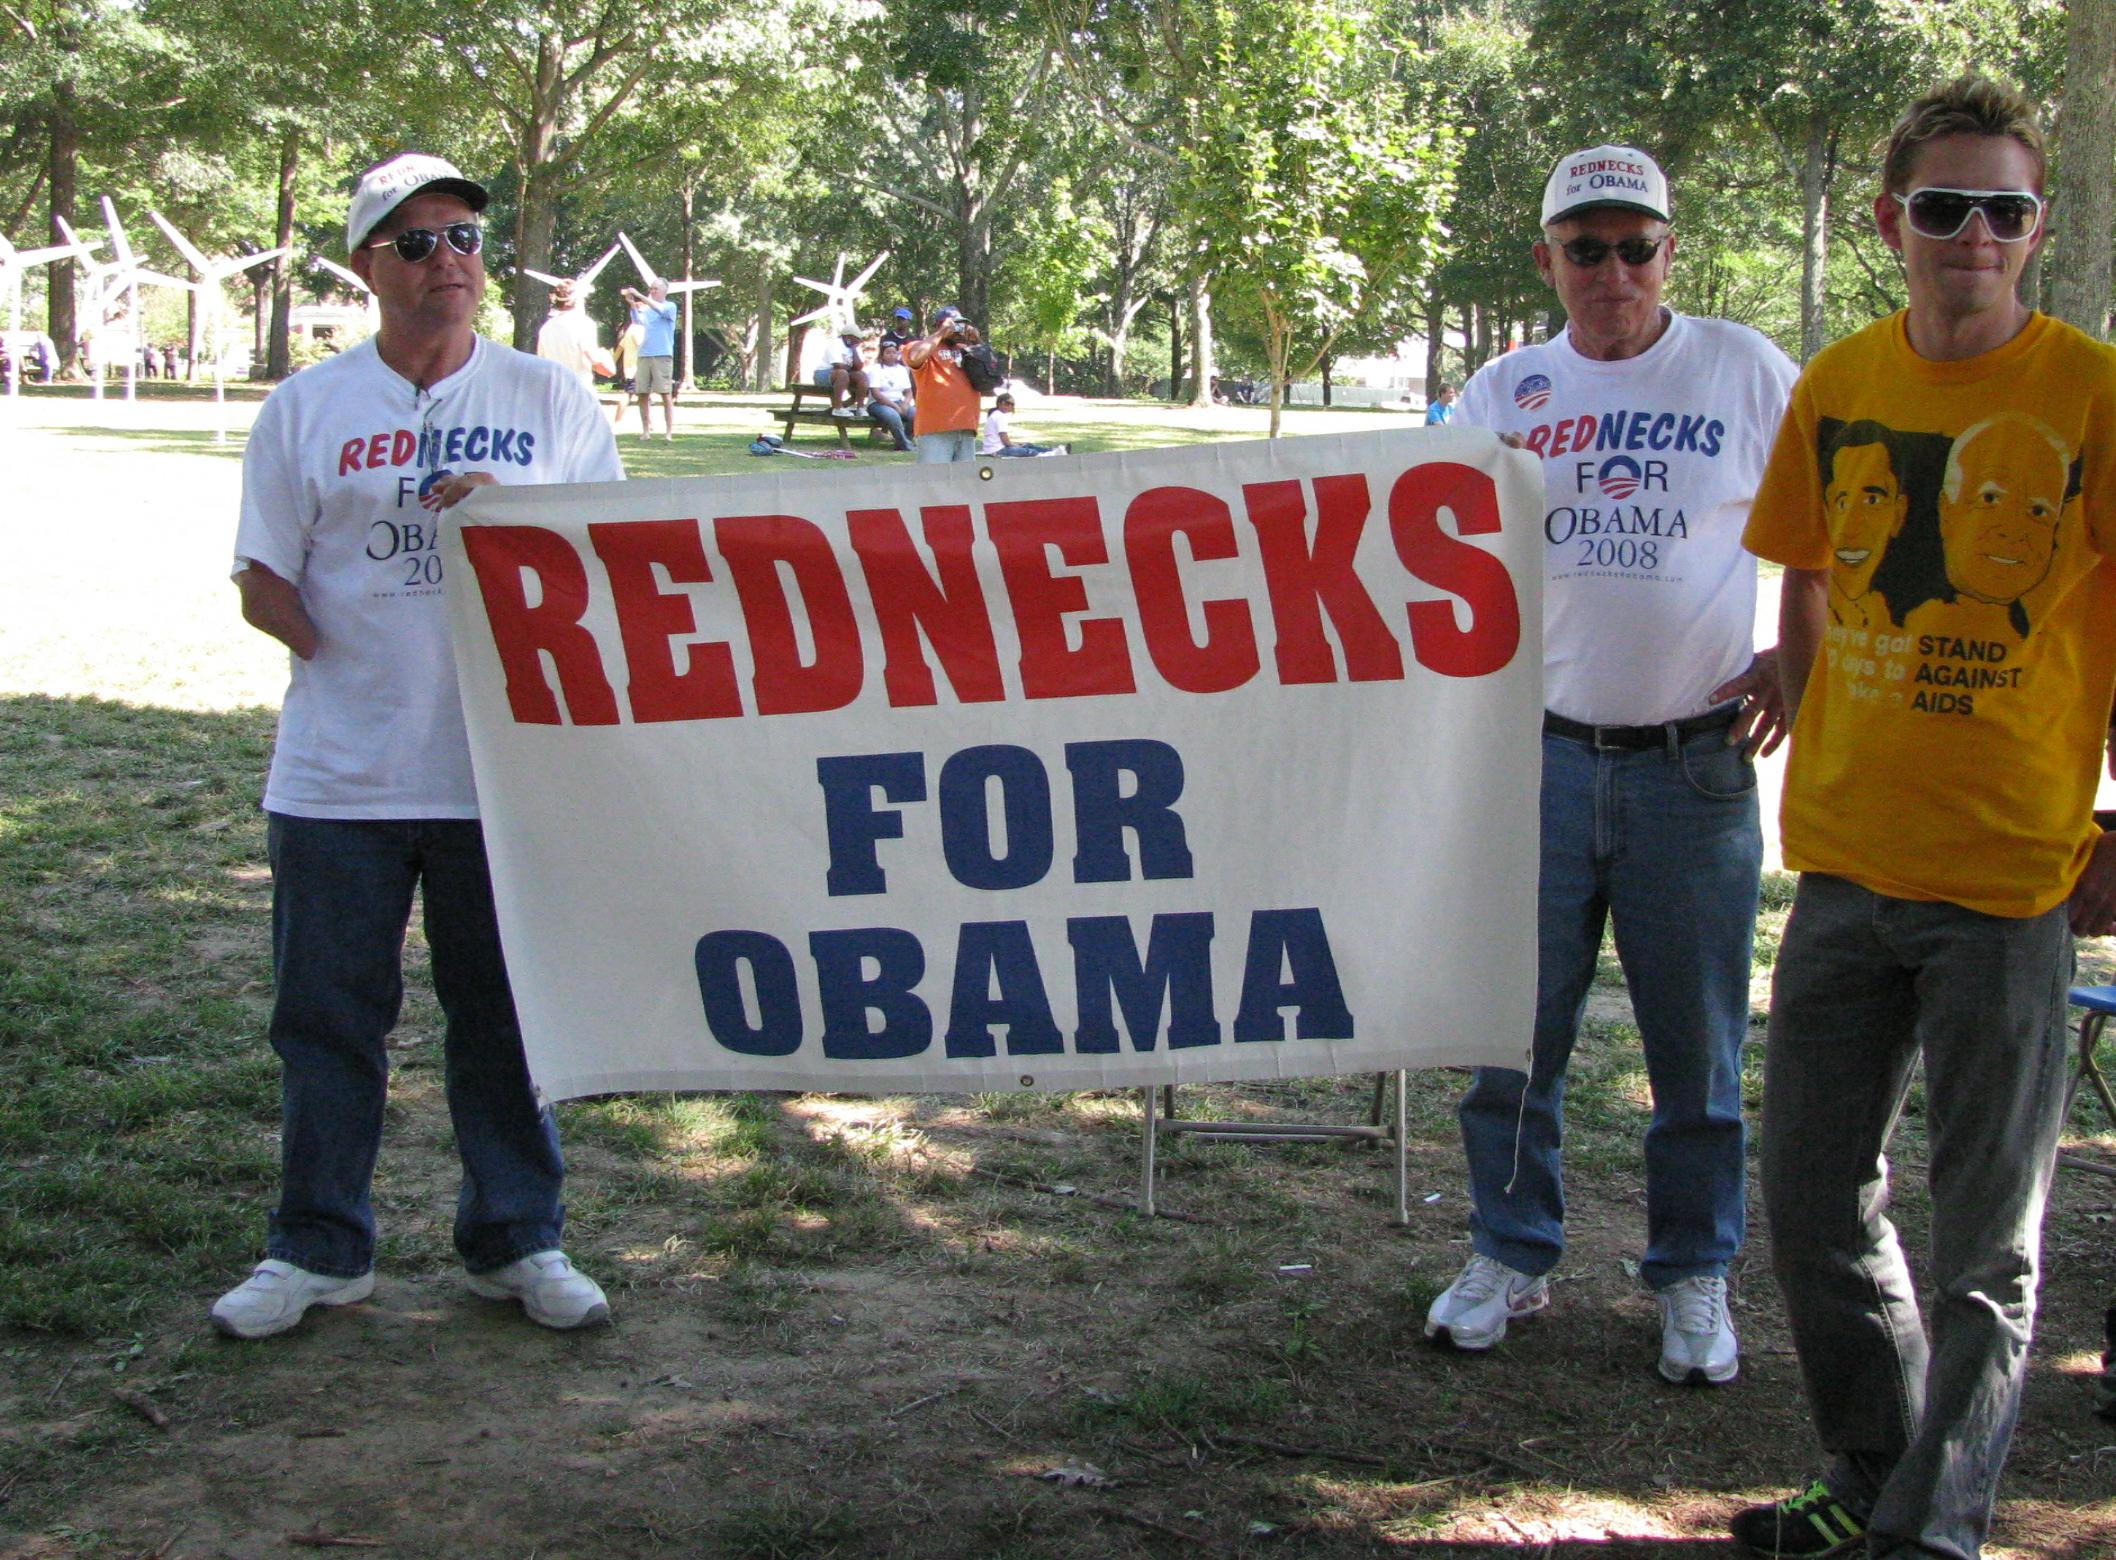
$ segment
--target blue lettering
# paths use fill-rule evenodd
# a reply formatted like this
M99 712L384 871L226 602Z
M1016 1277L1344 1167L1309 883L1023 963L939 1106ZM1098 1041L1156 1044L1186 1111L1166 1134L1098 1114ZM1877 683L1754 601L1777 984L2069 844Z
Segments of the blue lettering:
M514 459L513 443L516 436L514 430L494 430L491 453L494 461L512 463Z
M1063 1038L1054 1020L1026 921L964 923L959 936L945 1049L948 1057L990 1057L995 1055L994 1025L1006 1025L1008 1055L1063 1054Z
M1054 854L1053 818L1048 777L1040 759L1030 750L1012 745L988 745L964 749L949 757L940 773L938 791L943 852L951 874L965 886L993 891L1031 886L1049 873ZM1005 857L993 855L987 782L998 779L1006 834Z
M1643 411L1636 411L1629 414L1626 437L1626 449L1635 450L1643 447L1646 428L1653 414Z
M1133 874L1123 835L1128 828L1137 840L1141 879L1174 879L1194 876L1183 820L1173 809L1185 786L1182 758L1175 748L1161 741L1141 739L1068 743L1064 751L1073 782L1076 853L1072 866L1076 883L1128 881ZM1129 775L1136 784L1130 795L1122 795L1122 777Z
M518 434L516 444L516 463L525 467L532 463L535 435L526 429Z
M1595 450L1616 450L1622 448L1626 418L1622 411L1603 414L1598 422Z
M465 445L465 459L472 461L484 460L488 450L488 443L491 430L483 426L478 426L470 429Z
M818 758L816 776L825 793L825 817L829 856L825 890L832 896L885 893L887 889L886 875L879 864L875 845L880 839L902 838L905 829L900 811L875 809L872 792L879 787L885 801L900 803L922 801L927 796L922 753L903 752Z
M720 931L701 937L695 947L694 962L707 1024L716 1041L729 1050L754 1056L785 1056L797 1051L803 1037L799 998L792 956L781 942L765 933L750 931ZM740 967L746 964L752 973L760 1019L751 1026L741 992Z
M1348 1039L1354 1037L1354 1019L1345 1001L1319 908L1257 911L1252 916L1240 1007L1233 1025L1236 1042L1280 1042L1285 1038L1282 1009L1295 1007L1294 1036L1300 1039Z
M1714 418L1706 427L1704 440L1701 451L1706 457L1716 457L1720 451L1725 431L1723 423Z
M1218 1044L1222 1032L1214 1011L1209 947L1215 931L1211 912L1158 913L1152 919L1145 959L1140 958L1128 918L1120 916L1074 918L1068 921L1068 939L1072 946L1079 1021L1074 1045L1079 1054L1113 1054L1120 1050L1111 997L1120 1008L1135 1051L1155 1050L1165 999L1170 1049Z
M1653 419L1647 441L1651 449L1664 450L1668 448L1671 441L1671 432L1676 421L1675 415L1671 413L1663 413Z
M932 1013L914 990L925 971L925 954L915 934L899 928L872 927L810 933L809 947L817 969L823 1019L822 1046L826 1058L848 1060L897 1059L921 1054L932 1042ZM870 1026L869 1014L880 1014L881 1028ZM875 972L866 972L870 960Z
M462 446L467 429L460 427L448 429L445 438L445 453L443 457L448 464L452 465L462 457Z

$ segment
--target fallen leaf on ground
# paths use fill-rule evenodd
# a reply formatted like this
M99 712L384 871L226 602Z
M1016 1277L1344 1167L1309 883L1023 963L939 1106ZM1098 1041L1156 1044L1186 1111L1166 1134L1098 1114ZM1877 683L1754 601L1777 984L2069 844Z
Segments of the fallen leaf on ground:
M1037 1476L1043 1480L1070 1487L1107 1487L1113 1482L1104 1472L1090 1463L1070 1461L1044 1471Z

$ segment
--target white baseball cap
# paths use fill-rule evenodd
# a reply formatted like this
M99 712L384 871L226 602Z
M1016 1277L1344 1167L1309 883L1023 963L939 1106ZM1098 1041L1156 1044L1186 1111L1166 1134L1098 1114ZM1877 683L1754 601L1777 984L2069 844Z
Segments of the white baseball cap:
M1664 222L1672 220L1667 180L1653 157L1633 147L1606 144L1568 154L1559 159L1548 180L1543 199L1541 221L1545 226L1594 208L1614 208L1641 211Z
M356 252L371 233L399 204L430 189L459 196L475 212L483 212L490 198L483 187L467 179L452 163L426 153L404 153L369 167L360 175L350 200L347 225L347 252Z

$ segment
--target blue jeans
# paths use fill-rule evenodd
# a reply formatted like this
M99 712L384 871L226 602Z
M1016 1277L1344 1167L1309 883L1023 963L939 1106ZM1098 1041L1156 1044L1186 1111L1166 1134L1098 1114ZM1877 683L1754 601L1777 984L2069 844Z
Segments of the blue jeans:
M1803 875L1774 972L1762 1131L1762 1176L1776 1268L1832 1488L1843 1503L1868 1513L1871 1552L1974 1558L1981 1550L2020 1401L2035 1307L2041 1225L2063 1118L2068 1063L2067 996L2074 958L2064 905L2034 918L1997 918L1951 904L1887 898L1838 877ZM1888 1205L1886 1149L1921 1055L1924 1064L1934 1318L1929 1344Z
M1655 1290L1694 1276L1722 1276L1745 1239L1741 1061L1762 846L1753 768L1719 729L1679 741L1671 730L1664 747L1613 752L1547 733L1543 739L1538 990L1531 1073L1480 1067L1459 1111L1471 1180L1473 1249L1519 1271L1538 1276L1554 1267L1564 1250L1561 1150L1566 1069L1595 973L1605 922L1611 922L1643 1047L1654 1103L1644 1142L1649 1236L1641 1276Z
M966 429L923 433L917 438L918 464L967 462L977 460L976 447L979 438L975 431Z
M915 446L905 425L902 413L893 407L886 405L878 399L870 398L866 406L869 416L891 434L899 451L909 451Z
M454 1241L470 1271L485 1272L561 1243L563 1166L554 1121L534 1097L501 950L481 827L476 820L323 821L275 813L269 816L268 847L274 882L273 918L275 990L269 1037L282 1063L282 1194L269 1226L267 1255L318 1273L352 1278L373 1266L374 1224L369 1188L382 1133L388 1071L385 1041L402 1007L401 954L415 889L421 890L435 992L445 1016L445 1091L463 1172Z

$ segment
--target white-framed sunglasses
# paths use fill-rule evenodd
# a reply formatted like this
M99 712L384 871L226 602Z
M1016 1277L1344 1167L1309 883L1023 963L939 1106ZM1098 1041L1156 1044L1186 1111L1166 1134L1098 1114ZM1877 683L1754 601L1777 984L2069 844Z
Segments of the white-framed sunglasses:
M466 257L477 255L482 247L482 228L474 222L463 221L448 224L438 230L426 228L407 228L392 237L373 241L362 246L367 249L393 248L407 264L418 265L434 253L444 239L456 254Z
M1957 237L1966 227L1972 215L1981 213L1988 233L1999 243L2012 243L2024 240L2036 230L2044 204L2040 196L2026 190L1980 190L1922 186L1906 195L1890 193L1903 209L1912 232L1933 240L1947 240Z

